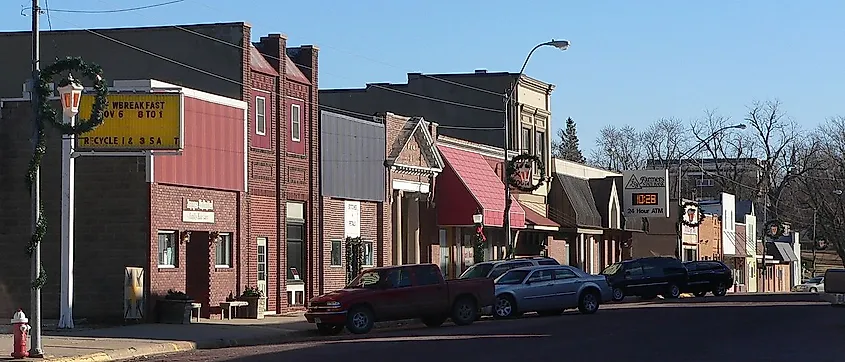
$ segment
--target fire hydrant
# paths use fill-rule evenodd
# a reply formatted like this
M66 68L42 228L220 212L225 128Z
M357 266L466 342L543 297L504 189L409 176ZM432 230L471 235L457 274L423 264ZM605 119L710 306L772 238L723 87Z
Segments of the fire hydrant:
M22 310L19 309L14 315L11 321L14 337L14 342L13 351L10 356L16 359L22 359L28 357L29 355L27 348L27 335L31 328L28 324L28 319Z

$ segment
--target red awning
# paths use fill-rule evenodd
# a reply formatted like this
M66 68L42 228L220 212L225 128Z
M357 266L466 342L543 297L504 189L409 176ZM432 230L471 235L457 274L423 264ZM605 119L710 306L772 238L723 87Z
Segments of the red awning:
M479 154L444 145L438 145L446 166L443 171L436 179L435 199L436 203L438 224L442 226L473 226L472 216L480 211L483 215L483 225L494 227L501 227L503 223L504 209L504 185L499 177L485 160L483 156ZM525 228L525 211L512 195L511 199L510 222L512 228Z
M526 206L523 206L523 210L525 211L525 216L527 228L530 229L548 231L559 231L560 225L551 220L530 208Z

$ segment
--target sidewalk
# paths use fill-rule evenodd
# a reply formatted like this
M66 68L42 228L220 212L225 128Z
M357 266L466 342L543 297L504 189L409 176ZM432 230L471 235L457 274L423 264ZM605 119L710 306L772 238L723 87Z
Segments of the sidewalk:
M237 319L224 321L203 319L190 325L148 324L102 328L80 326L71 331L56 330L54 321L46 321L42 335L42 342L45 355L44 361L111 361L157 354L210 348L279 343L297 333L305 334L315 330L314 326L305 322L302 316L269 316L262 320ZM0 325L0 361L7 361L13 345L13 337L9 332L9 324Z

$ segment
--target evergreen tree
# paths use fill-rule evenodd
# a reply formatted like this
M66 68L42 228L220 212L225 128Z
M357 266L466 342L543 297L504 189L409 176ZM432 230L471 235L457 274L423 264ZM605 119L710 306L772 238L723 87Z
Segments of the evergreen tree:
M579 145L579 140L577 134L575 122L570 117L566 121L566 129L559 129L557 133L558 140L553 141L552 148L554 158L559 158L579 163L585 163L586 160L581 151Z

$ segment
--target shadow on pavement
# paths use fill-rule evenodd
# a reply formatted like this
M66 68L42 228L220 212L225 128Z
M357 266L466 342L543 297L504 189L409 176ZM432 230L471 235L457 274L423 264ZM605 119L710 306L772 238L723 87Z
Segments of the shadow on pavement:
M462 361L523 360L530 358L558 359L564 357L570 360L591 361L605 360L666 361L671 360L702 361L752 360L773 362L807 360L807 345L828 346L823 354L814 354L813 361L840 361L845 351L845 344L838 342L845 331L845 319L840 311L828 307L808 305L768 306L702 306L692 308L601 309L596 315L565 315L558 317L528 317L504 321L483 321L466 327L446 326L439 328L422 328L411 331L380 331L363 336L345 335L306 342L240 349L198 351L182 358L168 358L161 361L192 361L209 360L238 362L255 361L306 361L324 359L365 359L369 361L430 361L436 358ZM730 347L738 344L770 347L765 349ZM802 333L811 327L814 333Z

